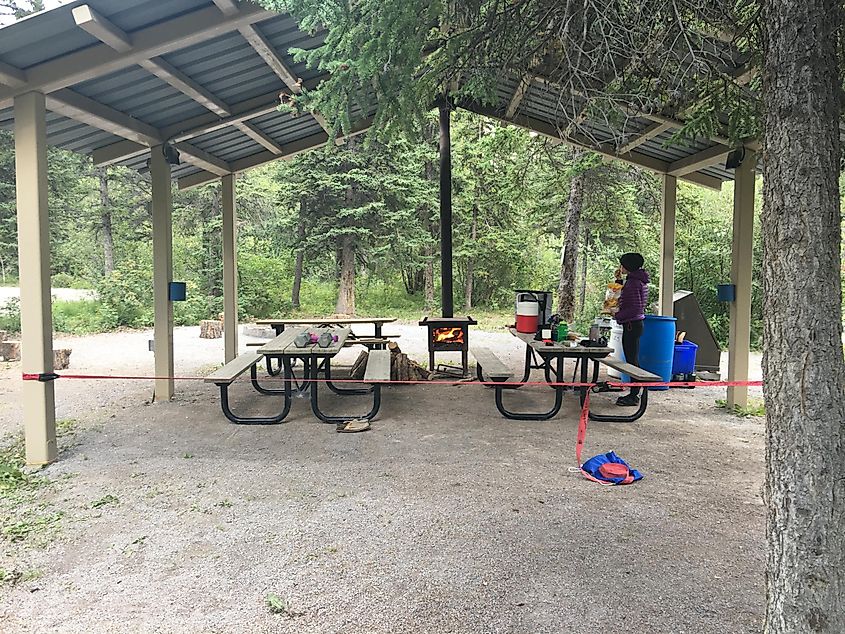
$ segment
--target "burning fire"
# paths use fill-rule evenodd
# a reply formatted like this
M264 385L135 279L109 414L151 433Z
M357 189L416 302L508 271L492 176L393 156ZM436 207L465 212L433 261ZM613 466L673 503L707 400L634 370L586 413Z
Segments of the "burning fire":
M437 328L433 329L433 337L435 343L449 343L464 344L464 332L462 327L446 327L444 328Z

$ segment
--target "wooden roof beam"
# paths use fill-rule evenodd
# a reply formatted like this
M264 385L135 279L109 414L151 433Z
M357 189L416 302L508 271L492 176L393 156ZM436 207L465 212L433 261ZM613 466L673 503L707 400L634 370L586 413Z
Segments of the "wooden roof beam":
M160 57L156 57L149 60L140 61L140 65L149 72L178 90L187 96L217 115L222 117L229 116L231 112L227 104L215 96L209 91L192 79Z
M0 89L0 109L10 106L15 96L31 91L52 92L126 68L142 61L197 44L240 28L273 17L275 13L246 2L239 9L238 13L231 16L223 16L216 6L209 6L145 28L131 34L133 48L127 52L115 54L115 50L106 44L87 47L58 59L47 61L27 69L27 81L24 85Z
M669 175L680 177L717 164L724 161L733 148L719 144L711 147L692 155L671 163L668 167L666 171Z
M203 134L235 125L240 122L255 118L276 111L279 106L278 93L274 91L230 106L232 115L222 119L216 115L205 114L182 121L162 129L162 136L177 142L187 140ZM97 149L93 154L94 165L106 165L113 164L145 152L145 148L132 142L124 141Z
M636 148L661 134L666 131L673 128L673 124L666 122L655 122L636 135L629 141L618 149L619 154L625 154L632 151Z
M667 162L642 154L633 151L623 154L619 154L614 147L607 144L596 145L593 141L579 135L573 135L566 138L562 138L560 129L550 123L525 116L520 116L510 119L504 118L501 113L494 109L475 103L463 103L461 107L483 115L533 131L548 138L597 153L612 159L616 159L644 169L663 174L667 173L670 166ZM715 190L720 190L722 183L720 179L702 174L688 173L680 177L685 180Z
M161 57L155 57L150 59L139 61L139 65L152 74L219 116L228 116L230 112L227 105L218 99L207 90ZM81 5L73 9L73 15L77 25L94 37L120 53L126 53L132 50L133 45L131 36L107 19L102 16L88 5Z
M512 118L517 112L521 104L531 85L533 78L533 74L527 72L520 80L508 104L505 116L508 118Z
M285 84L293 94L299 94L302 90L302 80L298 78L272 44L257 28L253 23L238 29L241 34L273 71ZM313 115L322 128L330 135L332 131L331 127L321 113L314 112Z
M283 154L275 154L269 151L262 152L233 162L231 166L233 173L242 172L276 160L288 160L302 153L325 145L329 139L329 135L324 132L320 132L282 146ZM180 178L178 183L181 190L189 189L215 181L218 177L213 173L205 171ZM371 127L373 122L373 118L367 118L354 124L349 133L342 138L347 139L365 132Z
M88 5L81 5L73 8L72 13L76 25L109 47L121 53L127 53L133 49L132 38L125 32Z
M13 88L19 88L25 86L27 82L27 76L25 72L15 67L0 61L0 83Z
M269 151L276 155L280 155L284 153L284 149L270 137L255 125L246 121L235 123L236 127L249 137Z
M218 176L224 176L235 171L230 164L217 157L212 155L201 149L186 142L176 144L176 148L182 157L189 163L201 168Z
M233 15L237 13L239 9L237 0L213 0L214 3L224 15L229 16Z
M87 97L68 89L64 89L50 93L46 96L47 108L53 112L118 136L146 148L161 143L165 138L159 130L141 121Z

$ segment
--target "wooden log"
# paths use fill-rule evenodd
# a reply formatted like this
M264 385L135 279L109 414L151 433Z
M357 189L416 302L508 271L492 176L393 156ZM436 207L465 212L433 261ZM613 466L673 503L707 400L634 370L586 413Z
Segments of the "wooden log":
M200 338L209 339L218 339L223 337L223 324L221 321L213 320L202 320L200 323Z
M70 368L70 357L73 349L56 349L54 352L54 370L62 370Z
M362 351L359 355L352 367L349 375L351 379L363 379L366 369L368 357L368 351Z
M20 341L6 341L1 343L0 344L0 358L4 361L20 361Z

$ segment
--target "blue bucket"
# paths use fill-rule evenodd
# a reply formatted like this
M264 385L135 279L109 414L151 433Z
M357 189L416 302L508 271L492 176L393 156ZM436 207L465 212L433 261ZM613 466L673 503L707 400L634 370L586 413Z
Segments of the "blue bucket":
M695 362L697 353L698 345L689 341L675 344L672 371L672 375L687 374L692 374L695 370Z
M643 334L640 339L638 361L637 365L643 369L659 376L666 382L671 381L674 356L674 345L676 333L676 318L670 317L647 315L644 322ZM669 389L667 387L650 387L652 391ZM630 383L630 377L624 375L623 380Z

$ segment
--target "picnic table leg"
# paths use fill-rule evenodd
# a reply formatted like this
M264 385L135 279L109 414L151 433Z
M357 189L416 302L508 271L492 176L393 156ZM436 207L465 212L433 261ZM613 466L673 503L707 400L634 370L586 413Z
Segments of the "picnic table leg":
M381 402L381 385L377 383L372 385L373 405L370 411L366 414L362 416L358 415L345 415L341 416L324 414L320 409L319 404L318 391L318 383L313 380L317 378L317 365L316 363L311 366L311 376L313 384L311 387L311 404L314 415L321 421L325 423L334 424L345 422L356 419L363 419L370 420L376 416L380 408ZM327 373L330 372L330 361L327 357L326 362Z
M381 338L382 336L382 324L379 322L375 322L374 325L375 338Z
M509 419L516 420L539 421L549 420L558 414L562 404L563 396L563 386L552 386L555 391L555 399L553 407L549 411L540 413L526 412L513 412L504 407L502 395L506 386L502 385L494 385L496 407L503 416ZM556 383L563 383L563 363L558 363L556 370Z
M636 411L629 415L611 415L599 414L589 411L589 419L598 422L614 422L627 423L634 422L643 416L647 408L649 388L643 388L641 394L639 407ZM587 358L582 361L581 383L587 383ZM582 387L580 390L580 399L582 408L586 398L586 391L591 388ZM594 384L598 375L598 369L599 361L594 358Z
M250 367L250 378L253 388L258 392L265 395L277 395L284 394L288 387L283 387L282 389L266 388L259 384L257 373L257 364ZM284 383L287 385L290 381L288 379L284 379ZM280 372L282 368L282 362L280 359Z
M284 421L290 411L292 402L290 384L290 374L287 361L284 361L285 368L284 389L280 391L284 396L284 403L281 411L278 415L270 417L246 417L235 414L230 407L228 390L231 384L229 383L218 383L221 394L221 407L223 412L227 419L236 424L243 425L259 425L278 424Z
M266 367L268 375L273 376L277 376L281 373L282 369L282 365L280 360L278 368L273 369L272 362L272 357L267 355L266 360Z

